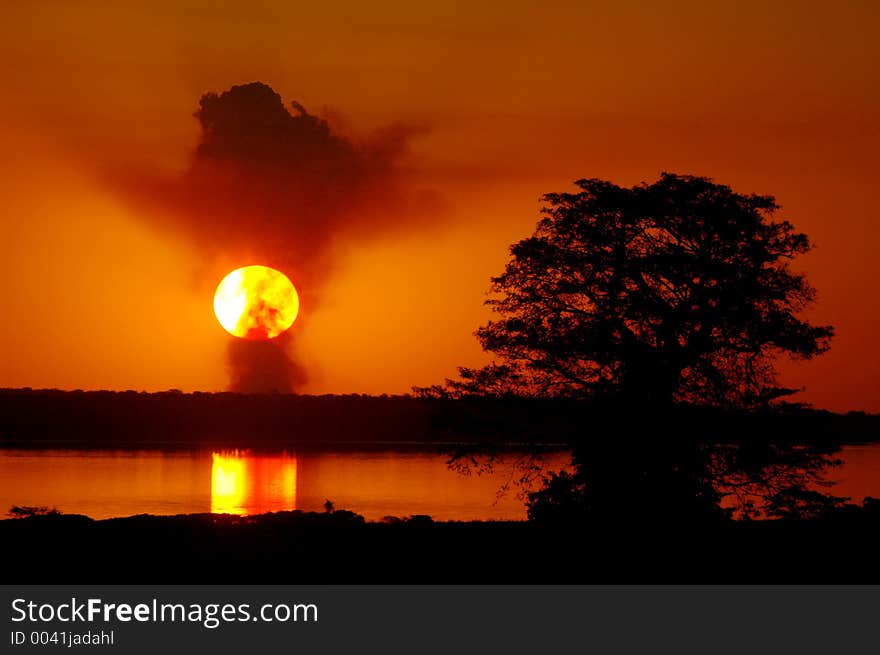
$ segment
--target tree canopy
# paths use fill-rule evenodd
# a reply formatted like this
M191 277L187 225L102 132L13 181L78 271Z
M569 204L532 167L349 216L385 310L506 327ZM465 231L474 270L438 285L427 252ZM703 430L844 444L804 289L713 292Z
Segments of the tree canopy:
M492 279L490 306L497 316L475 333L484 348L499 359L482 369L460 368L461 379L433 388L434 393L580 397L613 396L649 403L667 404L675 401L744 406L759 404L793 391L778 386L774 363L780 354L807 359L827 351L833 328L814 325L800 315L814 301L815 292L804 275L791 269L790 261L812 248L808 238L787 221L774 219L779 208L773 196L743 195L708 178L664 173L656 182L625 188L600 179L579 179L576 193L551 193L544 196L545 207L533 235L514 244L504 273Z

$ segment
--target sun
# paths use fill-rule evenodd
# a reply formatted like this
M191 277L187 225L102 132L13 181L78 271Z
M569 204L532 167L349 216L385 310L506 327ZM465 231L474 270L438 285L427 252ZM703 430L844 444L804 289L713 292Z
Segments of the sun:
M290 328L297 316L299 309L299 299L296 289L288 277L278 270L262 265L252 265L233 270L220 281L214 296L214 311L219 322L230 335L249 340L267 340L275 338Z

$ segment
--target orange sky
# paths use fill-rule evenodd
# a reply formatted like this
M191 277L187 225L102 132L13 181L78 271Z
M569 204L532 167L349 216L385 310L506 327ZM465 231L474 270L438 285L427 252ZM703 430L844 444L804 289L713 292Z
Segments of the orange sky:
M143 166L170 172L184 169L199 133L192 115L201 94L256 79L268 83L287 100L296 99L355 139L394 121L427 129L412 141L408 163L418 184L437 193L442 207L430 227L341 241L318 306L302 308L303 321L294 326L297 356L309 367L308 392L402 392L453 375L456 367L485 361L471 332L488 317L482 303L490 275L501 272L510 243L531 233L542 193L567 189L575 177L602 177L624 185L655 179L661 170L706 175L742 191L776 195L785 216L810 235L818 248L801 262L820 294L814 318L837 326L832 352L812 363L783 366L786 384L809 387L801 398L827 408L880 410L880 347L876 342L880 222L874 198L880 148L880 46L876 37L880 6L867 0L836 3L698 2L444 3L381 2L291 3L249 2L42 2L6 8L0 31L0 143L0 195L3 201L3 320L0 324L0 386L214 390L227 386L225 351L228 336L212 317L212 290L225 271L244 262L207 260L195 245L155 227L106 182L106 171Z

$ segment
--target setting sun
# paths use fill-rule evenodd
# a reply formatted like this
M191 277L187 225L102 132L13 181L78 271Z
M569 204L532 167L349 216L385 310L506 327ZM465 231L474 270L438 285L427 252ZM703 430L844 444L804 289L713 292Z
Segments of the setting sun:
M260 265L253 265L236 269L225 276L218 286L214 296L214 311L219 322L225 330L234 336L250 340L265 340L275 338L290 328L299 311L299 299L296 289L287 276L275 269Z

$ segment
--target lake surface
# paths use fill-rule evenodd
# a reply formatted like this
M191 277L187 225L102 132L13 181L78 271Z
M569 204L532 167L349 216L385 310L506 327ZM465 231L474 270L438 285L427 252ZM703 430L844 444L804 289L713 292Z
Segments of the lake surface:
M448 468L448 455L436 452L374 451L253 453L246 451L172 451L32 450L0 449L0 518L13 506L46 506L67 513L81 513L98 519L146 513L161 515L203 512L249 514L297 509L321 512L328 499L339 509L352 510L373 521L388 516L430 515L438 520L520 520L526 517L524 501L516 488L499 497L498 490L517 473L514 463L524 454L511 452L492 472L464 475ZM547 470L559 470L569 462L566 452L545 454Z
M524 454L511 453L490 473L463 475L447 466L448 455L432 451L373 451L257 453L245 451L182 451L34 450L0 449L0 517L12 506L43 506L99 518L142 514L172 514L205 512L247 514L296 509L321 512L327 499L337 508L351 510L375 521L387 516L431 515L437 520L520 520L527 517L520 487L497 496L503 484L521 475L515 464ZM829 472L828 479L836 482L831 491L860 503L865 496L880 497L880 445L845 446L839 455L844 465ZM542 463L546 470L560 470L569 462L566 452L545 453Z

